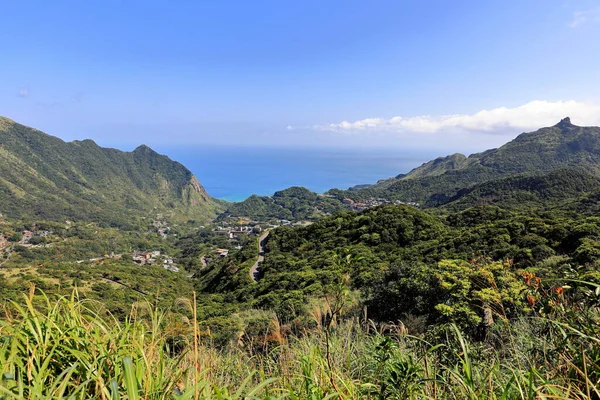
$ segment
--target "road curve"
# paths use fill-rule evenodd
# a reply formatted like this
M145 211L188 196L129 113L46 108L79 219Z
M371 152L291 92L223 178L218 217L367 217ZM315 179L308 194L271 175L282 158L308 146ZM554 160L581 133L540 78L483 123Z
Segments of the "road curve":
M269 231L267 231L261 235L258 242L258 255L257 260L251 268L249 272L251 278L254 282L258 281L260 273L259 268L260 264L264 261L264 246L267 238L269 234Z

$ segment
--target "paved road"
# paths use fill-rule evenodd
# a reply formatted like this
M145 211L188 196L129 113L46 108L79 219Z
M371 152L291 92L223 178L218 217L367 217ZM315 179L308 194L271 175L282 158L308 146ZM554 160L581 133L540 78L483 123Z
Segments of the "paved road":
M258 256L257 260L250 270L250 276L253 281L258 281L260 273L259 268L260 264L264 261L264 246L266 242L266 238L268 237L270 231L267 231L261 235L259 239L258 248Z

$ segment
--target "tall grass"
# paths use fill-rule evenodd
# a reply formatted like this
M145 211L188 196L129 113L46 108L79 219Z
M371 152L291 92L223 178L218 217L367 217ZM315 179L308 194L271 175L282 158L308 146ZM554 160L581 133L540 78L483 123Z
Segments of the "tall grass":
M118 321L97 303L78 299L76 294L51 300L44 294L31 292L21 304L11 304L0 323L0 399L280 399L461 399L599 399L600 360L598 354L598 309L590 309L586 317L579 315L578 320L548 321L538 318L526 318L493 328L485 342L469 342L456 327L450 327L433 337L408 335L405 327L386 334L378 333L369 322L350 317L327 332L318 328L299 336L286 336L275 319L268 334L272 340L259 349L252 343L240 341L225 349L217 349L202 341L202 335L195 320L155 309L145 304L135 304L126 321ZM187 303L192 311L195 307L193 299Z

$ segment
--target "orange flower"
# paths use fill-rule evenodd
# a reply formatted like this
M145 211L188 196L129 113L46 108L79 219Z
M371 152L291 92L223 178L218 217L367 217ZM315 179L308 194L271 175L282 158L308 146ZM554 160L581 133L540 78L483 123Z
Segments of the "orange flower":
M535 275L533 273L525 272L524 271L523 276L526 285L529 286L531 282L531 280Z
M531 307L535 306L536 300L535 296L527 295L527 300L530 307Z
M563 294L563 287L556 287L554 290L559 296Z

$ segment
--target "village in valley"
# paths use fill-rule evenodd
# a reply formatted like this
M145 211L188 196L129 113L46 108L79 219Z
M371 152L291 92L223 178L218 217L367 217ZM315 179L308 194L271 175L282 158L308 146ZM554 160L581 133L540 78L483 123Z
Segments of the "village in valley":
M201 250L199 268L205 268L217 260L229 257L231 252L239 250L254 237L258 237L266 231L283 226L308 226L314 222L306 220L293 220L273 218L253 218L223 214L211 223L194 228L200 238L197 244ZM22 228L0 235L0 267L7 263L15 250L21 254L28 251L51 247L67 239L65 232L84 228L95 230L95 223L79 224L67 219L56 233L51 229L35 224L26 229ZM131 262L139 266L157 266L174 273L184 272L193 276L178 264L176 256L165 250L172 247L159 245L148 248L134 248L129 252L107 250L104 254L73 260L76 264L88 263L92 264L114 261L124 261ZM150 217L143 218L149 220L145 234L148 237L159 239L172 244L177 241L183 231L180 225L169 223L167 217L160 213ZM405 204L418 207L419 203L411 202L391 201L378 198L371 198L361 201L345 198L340 201L346 209L357 211L386 204ZM320 194L321 197L334 197L326 194Z
M344 198L343 203L353 210L357 211L361 211L370 208L382 205L390 204L399 205L407 205L415 207L419 207L419 203L415 202L405 202L397 200L391 201L385 199L377 198L370 198L364 201L360 202L355 201L349 198Z
M264 230L286 225L293 226L304 226L309 225L313 222L307 221L292 222L287 220L256 221L249 218L240 217L224 219L207 226L200 226L199 231L203 232L206 237L205 244L199 243L206 250L200 258L201 267L206 267L216 260L228 257L231 251L240 250L250 237L260 235ZM84 260L78 260L77 263L94 263L112 260L129 260L140 266L159 266L171 272L183 272L174 257L158 249L145 249L143 250L136 250L129 254L118 254L112 253ZM155 234L160 238L164 239L177 236L177 226L171 227L165 220L162 214L158 214L155 219L151 222L146 234Z
M311 225L314 221L302 220L292 220L272 218L267 218L261 219L229 215L225 214L213 222L213 227L209 229L213 235L226 239L226 241L221 241L222 245L205 254L201 258L201 263L204 268L216 259L228 257L231 251L241 249L243 242L247 241L249 236L259 236L267 230L274 229L283 226L287 226L294 227ZM355 211L361 211L370 208L387 204L404 205L419 207L419 203L415 202L390 201L385 199L377 198L370 198L363 201L355 201L349 198L344 198L341 203L348 209ZM325 194L319 194L320 197L335 197Z

